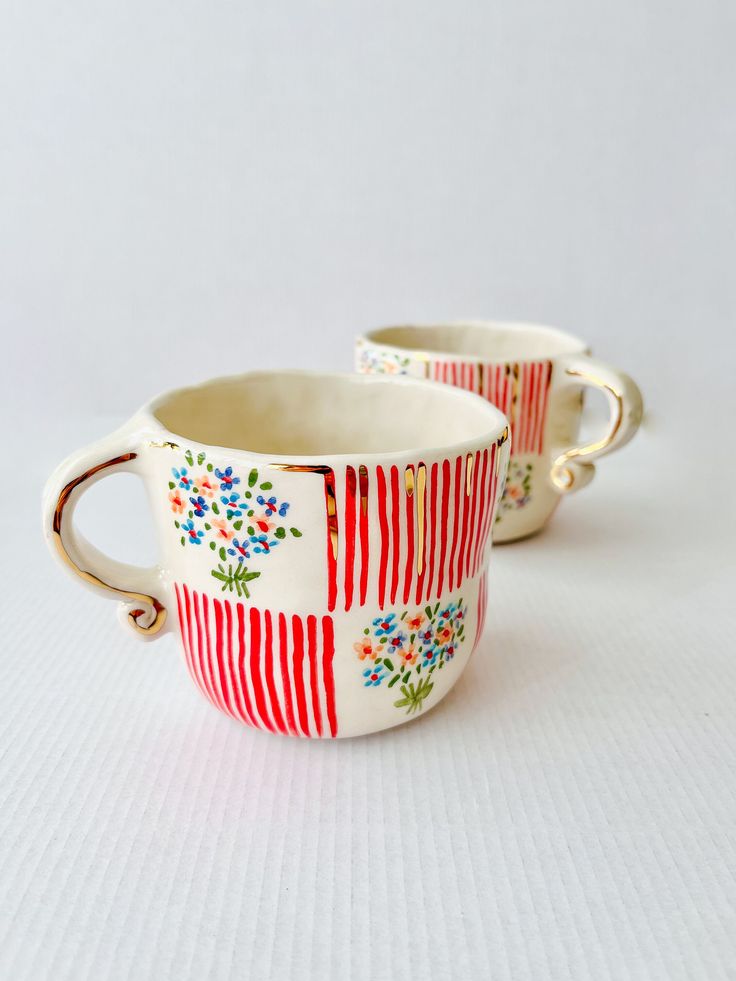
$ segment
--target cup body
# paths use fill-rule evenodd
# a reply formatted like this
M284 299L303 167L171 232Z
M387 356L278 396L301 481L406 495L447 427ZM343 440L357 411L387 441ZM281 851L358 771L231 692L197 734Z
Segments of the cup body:
M523 538L540 530L555 510L562 494L588 482L594 470L590 464L575 471L573 466L555 467L556 461L579 453L575 449L566 455L563 449L573 447L578 438L583 402L583 387L591 378L580 379L582 365L593 364L584 342L555 328L526 324L471 321L460 323L382 328L365 334L356 340L356 370L360 373L433 379L476 393L498 407L509 420L512 439L508 476L495 519L493 537L497 543ZM635 430L640 414L640 405L634 407L626 438ZM635 390L633 382L617 373L615 378ZM619 423L619 437L625 433Z
M314 737L358 735L393 726L422 714L449 691L468 661L482 630L491 529L508 461L508 430L505 417L480 399L433 384L406 379L398 387L386 379L265 372L164 395L143 409L114 439L114 450L134 446L135 470L145 482L159 540L161 561L151 590L169 610L167 625L178 632L188 673L203 695L224 713L248 725L285 734ZM467 428L445 423L457 412L467 420ZM397 433L397 416L416 420ZM280 418L273 440L266 430Z

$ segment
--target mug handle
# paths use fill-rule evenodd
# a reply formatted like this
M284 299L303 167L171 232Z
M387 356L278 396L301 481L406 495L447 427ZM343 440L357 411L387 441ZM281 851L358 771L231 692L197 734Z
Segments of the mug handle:
M552 458L551 481L559 493L566 494L586 486L593 478L595 471L593 461L626 444L635 434L641 422L643 410L642 396L638 386L628 375L586 354L579 354L561 358L562 389L587 386L600 390L606 395L610 412L607 432L599 439L585 445L564 449L553 449Z
M127 472L142 477L143 471L139 454L129 444L138 442L129 434L120 432L73 454L59 465L46 484L43 503L44 532L49 549L68 573L79 577L88 588L101 595L121 599L120 617L140 638L149 639L160 635L167 621L167 609L158 597L165 592L164 575L161 567L141 568L115 560L101 552L81 535L74 526L73 513L83 493L96 482L114 472Z

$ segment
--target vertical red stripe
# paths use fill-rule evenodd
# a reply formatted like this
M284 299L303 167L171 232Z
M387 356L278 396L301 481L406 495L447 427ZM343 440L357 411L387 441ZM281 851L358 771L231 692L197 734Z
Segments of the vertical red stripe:
M192 605L189 589L185 584L183 588L184 592L186 620L190 657L193 676L197 685L204 694L207 694L205 685L199 671L198 657L194 648L194 634L193 632L194 620L192 613Z
M382 467L378 466L376 470L378 511L380 534L380 551L378 585L378 598L379 610L384 608L388 555L388 535L387 506L386 478Z
M345 611L351 610L353 598L353 585L355 550L356 526L356 473L354 467L348 466L346 470L345 515L344 527L345 547Z
M292 618L292 625L294 646L293 667L293 673L298 716L300 728L303 735L309 736L309 728L303 670L304 654L304 633L302 621L299 616L295 615Z
M397 467L392 465L390 473L391 495L392 510L391 515L392 539L392 559L390 603L395 604L399 578L400 537L399 500L399 476Z
M426 482L430 475L430 470L420 462L419 467L424 467L425 479L425 488L420 492L418 479L415 491L417 498L417 513L421 511L424 515L423 527L421 531L417 526L417 554L422 553L422 565L421 572L417 571L417 581L415 599L416 604L421 604L423 599L424 585L426 577L428 557L427 552L427 527L431 517L428 511L427 502L427 489ZM421 492L421 500L419 496ZM419 539L420 533L422 537Z
M458 537L460 514L460 507L463 495L462 482L462 469L463 457L459 455L456 459L454 478L454 505L452 539L450 552L448 581L450 592L454 589L455 566L455 558L458 542Z
M244 632L244 612L245 608L240 604L236 604L238 627L238 673L246 716L252 726L256 727L257 723L250 697L246 677L245 663L248 652L246 646Z
M261 666L261 634L260 611L251 606L249 615L250 625L250 672L254 695L255 707L264 728L275 731L267 709Z
M548 362L545 366L545 375L543 383L543 395L540 416L540 424L538 433L537 452L541 454L544 448L546 422L551 378L553 368L552 362Z
M232 707L228 685L227 672L224 660L225 653L224 648L223 625L223 610L221 602L215 598L213 604L215 623L215 652L217 660L221 696L223 700L225 709L230 716L235 717L235 713Z
M481 535L485 520L486 508L488 504L488 493L489 489L488 476L488 462L489 450L485 449L482 455L481 473L479 478L478 489L478 512L472 550L472 554L470 572L471 575L476 575L478 568L479 544Z
M429 483L430 489L430 495L429 506L427 510L427 524L430 533L429 548L425 553L425 562L429 563L427 586L425 595L428 601L431 597L434 578L437 522L437 488L439 476L438 464L434 462L431 467Z
M415 509L415 500L414 495L405 494L405 510L407 530L407 553L405 565L403 595L403 600L404 604L408 604L414 569L414 563L415 519L414 515ZM411 473L415 477L414 467L410 466ZM415 481L414 494L416 494L416 483Z
M369 547L368 504L369 482L367 467L361 466L359 470L359 483L360 501L359 522L361 561L360 578L360 602L363 606L366 600L369 566Z
M443 483L441 506L440 533L440 556L438 570L438 580L437 599L442 593L444 582L445 562L447 550L447 527L449 507L449 497L451 478L450 464L449 460L444 460L442 465Z
M464 577L464 563L468 532L469 522L469 514L471 503L471 496L467 492L467 474L468 460L467 455L463 455L462 460L463 465L462 472L461 500L463 505L463 509L458 553L457 576L457 585L459 589ZM470 489L472 495L472 484Z
M466 544L466 559L465 574L467 578L471 573L471 562L475 533L476 519L478 507L478 491L481 462L481 454L479 452L474 455L474 465L472 477L471 500L471 507Z
M323 674L326 702L326 712L330 733L333 738L337 735L337 723L335 705L335 698L333 664L335 650L333 620L325 615L322 619L323 651Z
M313 713L317 735L322 735L322 724L320 702L320 689L318 673L316 631L316 619L315 615L308 615L307 622L308 651L310 674L310 687Z
M275 682L275 662L274 657L272 619L270 611L266 610L264 614L264 671L269 699L272 718L276 729L283 734L287 732L282 713L279 696Z
M240 690L237 668L234 657L233 632L232 606L230 602L224 600L225 618L225 628L227 639L228 670L233 692L233 700L240 718L245 724L251 724L246 715L244 704Z
M206 667L206 657L202 626L200 611L200 604L199 595L195 589L192 595L194 609L197 640L197 661L203 685L203 689L208 698L215 704L217 704L214 694L210 684Z
M293 734L297 732L295 724L292 691L292 684L289 671L287 624L285 614L281 611L278 622L280 666L284 693L284 710L286 725L289 732Z
M207 666L212 690L216 706L224 711L225 707L224 700L220 691L219 680L212 651L210 626L209 619L209 599L206 594L202 594L202 602L204 629L206 646Z
M183 646L188 670L196 684L196 678L191 661L191 657L187 635L187 629L188 625L184 615L182 599L179 587L175 582L175 589L180 630L182 638ZM184 585L182 590L187 590Z

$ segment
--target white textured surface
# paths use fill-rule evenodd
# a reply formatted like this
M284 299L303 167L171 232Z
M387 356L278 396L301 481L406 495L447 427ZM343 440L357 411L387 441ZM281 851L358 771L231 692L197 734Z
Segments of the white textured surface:
M578 497L565 503L543 537L494 551L487 637L454 693L422 720L379 736L334 744L294 741L246 730L210 709L188 680L171 639L145 646L118 628L112 606L62 577L41 550L33 506L5 531L2 675L0 790L0 974L10 979L189 978L656 978L731 978L736 961L735 618L733 563L720 543L733 538L734 518L722 471L700 450L686 464L700 473L700 490L685 480L679 437L645 432ZM127 489L110 482L85 520L109 526L109 511L126 503ZM99 419L77 429L102 432L112 421ZM120 553L125 533L107 542ZM29 462L34 484L43 464Z

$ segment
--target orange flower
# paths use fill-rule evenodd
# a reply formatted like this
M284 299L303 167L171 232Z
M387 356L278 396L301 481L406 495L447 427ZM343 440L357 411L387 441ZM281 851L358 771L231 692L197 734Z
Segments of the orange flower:
M196 480L196 485L202 495L208 498L213 498L217 488L217 483L210 474L205 473Z
M217 540L228 542L232 540L234 536L234 531L229 526L225 520L221 518L213 518L212 524Z
M405 665L412 665L416 662L417 658L417 653L415 650L414 645L411 645L408 649L399 651L400 655Z
M369 659L374 660L378 654L382 651L384 645L374 645L368 636L353 644L353 648L361 660Z
M513 499L517 499L521 494L521 489L515 485L511 485L506 488L507 495Z
M172 512L181 514L183 512L186 502L185 497L178 488L170 491L169 496L169 500L171 504Z
M254 515L250 520L252 525L256 530L256 534L267 534L276 527L276 522L272 520L270 516L265 513Z
M453 629L448 625L439 628L437 632L437 638L440 643L446 643L452 638L453 634Z
M421 612L417 612L413 617L409 617L406 621L407 625L410 630L415 631L421 627L425 620L425 616Z

